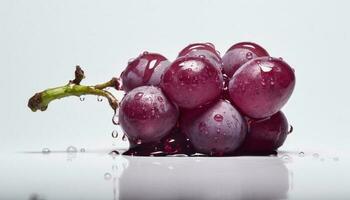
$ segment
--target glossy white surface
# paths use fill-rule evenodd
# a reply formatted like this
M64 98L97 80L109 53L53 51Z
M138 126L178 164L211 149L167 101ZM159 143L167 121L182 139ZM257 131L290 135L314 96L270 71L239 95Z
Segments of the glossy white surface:
M333 157L328 155L310 153L306 152L302 154L290 152L282 152L276 157L224 157L220 158L198 157L146 157L112 156L104 152L87 152L81 153L57 153L53 152L48 154L36 153L1 154L0 178L0 199L28 199L35 200L34 197L45 200L96 199L104 200L127 199L133 200L195 199L207 200L216 199L347 199L350 195L347 185L350 183L350 176L348 172L350 165L348 157Z

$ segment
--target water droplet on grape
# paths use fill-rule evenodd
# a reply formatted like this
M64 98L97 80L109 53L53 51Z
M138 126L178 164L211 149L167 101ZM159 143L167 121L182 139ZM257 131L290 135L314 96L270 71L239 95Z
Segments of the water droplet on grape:
M66 152L71 153L76 153L77 152L77 148L73 146L68 146L66 150Z
M272 61L273 58L272 57L268 57L268 60L271 61Z
M260 68L262 72L270 72L272 69L272 67L268 65L261 65Z
M253 54L250 52L249 51L246 55L246 59L250 60L251 59L253 58Z
M85 97L83 96L81 96L79 97L80 101L84 101L85 99Z
M97 99L98 102L102 102L103 100L104 99L100 96L98 96Z
M109 173L105 173L104 176L105 181L106 180L110 180L112 177L113 176Z
M127 141L127 137L126 134L123 134L122 139L123 141Z
M219 114L217 114L214 116L214 120L218 122L224 121L223 120L223 116Z
M264 80L262 80L261 83L262 86L265 86L266 84Z
M145 51L141 54L146 55L150 53L147 51Z
M304 157L305 155L305 153L301 151L300 153L299 151L299 157Z
M137 92L134 97L136 101L137 100L140 100L142 98L143 94L143 92Z
M281 57L279 57L279 60L283 60L283 58Z
M42 151L42 153L47 154L51 152L49 148L43 148Z
M86 151L85 148L81 148L80 151L81 152L85 152Z
M293 126L291 124L289 127L288 134L292 133L293 131Z
M113 138L117 138L118 136L118 131L117 130L113 130L111 135L112 135Z

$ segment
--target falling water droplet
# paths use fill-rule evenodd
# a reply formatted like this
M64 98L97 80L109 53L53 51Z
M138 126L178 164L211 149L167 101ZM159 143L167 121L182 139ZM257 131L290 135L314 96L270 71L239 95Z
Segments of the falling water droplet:
M101 96L98 96L97 99L98 102L102 102L103 100Z
M81 148L80 151L80 152L84 153L86 151L85 148Z
M288 134L292 133L293 131L293 126L291 124L289 127Z
M214 116L214 120L218 122L224 121L223 120L223 116L219 114L217 114Z
M304 157L305 155L306 154L302 151L300 152L299 153L299 157Z
M42 151L42 153L47 154L51 152L49 148L43 148Z
M109 173L105 173L104 176L105 181L106 180L110 180L112 177L113 176Z
M253 54L250 52L249 51L246 55L246 59L250 60L251 59L253 58Z
M118 107L114 114L112 118L112 121L114 125L120 125L119 118L119 112Z
M140 100L142 98L143 94L143 92L137 92L134 97L136 101L137 100Z
M117 130L113 130L111 135L112 135L113 138L117 138L118 136L118 131Z
M127 137L126 134L123 134L122 139L123 141L127 141Z
M77 152L77 148L73 146L68 146L66 150L66 152L71 153L76 153Z
M85 99L85 97L83 96L81 96L79 97L80 101L84 101Z

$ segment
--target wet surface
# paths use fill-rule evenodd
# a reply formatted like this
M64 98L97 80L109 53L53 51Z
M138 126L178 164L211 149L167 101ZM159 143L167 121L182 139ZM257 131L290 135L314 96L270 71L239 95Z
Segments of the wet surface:
M119 154L110 154L106 151L91 152L86 149L86 151L67 151L33 152L0 154L1 161L0 172L0 199L23 199L38 200L67 199L104 199L108 200L121 199L203 199L299 199L312 198L325 199L329 198L336 199L342 199L350 197L350 192L346 187L349 183L350 177L348 170L350 166L350 162L344 157L325 155L315 152L279 152L277 156L273 155L269 156L211 157L138 157L126 156Z

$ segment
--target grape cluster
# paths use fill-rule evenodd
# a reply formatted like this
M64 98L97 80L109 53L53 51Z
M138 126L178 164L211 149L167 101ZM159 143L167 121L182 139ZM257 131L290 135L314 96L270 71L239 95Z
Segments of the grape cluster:
M161 155L184 154L190 155L196 153L214 156L219 156L245 154L260 154L273 152L283 144L289 132L289 127L286 117L280 110L285 105L292 93L295 85L295 77L293 68L280 58L271 57L265 49L257 44L249 42L242 42L231 46L222 58L212 43L199 43L191 44L180 51L177 59L171 62L160 54L145 52L129 62L126 68L121 74L122 88L126 93L120 104L119 115L119 122L130 142L130 149L124 154L131 155Z

